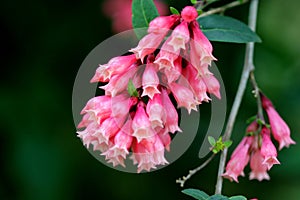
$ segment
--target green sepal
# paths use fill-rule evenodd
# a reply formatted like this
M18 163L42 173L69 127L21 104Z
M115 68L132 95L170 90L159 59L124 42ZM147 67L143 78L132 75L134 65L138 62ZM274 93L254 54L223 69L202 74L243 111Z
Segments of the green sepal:
M134 97L138 97L139 96L138 92L133 83L131 79L130 79L127 86L127 90L130 96Z
M176 15L180 15L180 13L176 8L172 7L170 7L170 9L171 13Z

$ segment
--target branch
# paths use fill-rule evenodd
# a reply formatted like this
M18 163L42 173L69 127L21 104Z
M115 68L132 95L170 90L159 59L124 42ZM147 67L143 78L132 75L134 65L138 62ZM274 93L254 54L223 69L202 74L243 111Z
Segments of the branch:
M248 43L246 47L245 58L244 66L236 96L232 107L226 127L224 135L224 139L225 141L230 139L232 132L232 131L236 118L246 87L250 72L254 70L253 58L254 52L254 43L252 43L254 42ZM221 154L218 172L218 174L215 193L217 194L221 194L223 181L222 175L224 171L225 164L228 150L228 148L225 148L223 152ZM249 12L249 27L254 31L255 31L256 25L256 21L258 4L258 0L252 0L250 5Z
M198 18L214 14L219 13L225 12L228 9L241 5L249 1L250 0L243 0L242 2L239 1L235 1L225 5L224 6L213 9L212 9L201 14L200 14Z
M255 78L254 71L253 69L250 74L250 80L253 88L253 92L255 99L256 97L258 112L257 117L264 122L265 122L263 113L262 104L260 96L260 88L259 88Z
M183 176L182 179L180 178L176 180L176 183L179 183L181 187L184 187L185 182L195 174L202 169L214 158L215 154L211 154L213 155L209 157L203 164L196 168L192 170L190 170L188 175L187 176Z

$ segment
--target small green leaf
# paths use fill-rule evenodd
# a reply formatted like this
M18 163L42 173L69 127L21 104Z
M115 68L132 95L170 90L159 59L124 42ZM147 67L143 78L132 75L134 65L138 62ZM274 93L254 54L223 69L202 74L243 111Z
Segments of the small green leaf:
M217 141L217 143L222 143L222 137L221 135Z
M256 120L257 119L257 115L255 115L247 119L246 123L249 124Z
M193 4L196 4L197 2L197 0L191 0L189 1Z
M144 28L148 27L149 24L151 20L152 20L159 15L156 7L152 0L133 0L132 3L132 21L133 27L138 38L139 39L140 39L147 33L146 30L142 29L138 29L140 28Z
M218 15L208 15L210 16L200 17L197 22L201 25L202 29L203 32L210 41L228 42L237 43L260 42L261 42L261 40L257 34L250 29L247 25L242 22L230 17Z
M216 142L214 138L210 136L208 136L208 140L211 146L215 146Z
M214 148L212 151L215 155L216 154L219 152L218 150Z
M229 200L228 197L218 194L210 196L208 199L205 200Z
M228 199L230 200L247 200L247 198L243 196L239 195L240 196L233 196Z
M196 189L184 189L186 190L182 190L182 194L183 193L190 196L195 198L196 199L201 200L205 200L210 197L208 196L210 195L208 195L204 192L200 190Z
M263 120L259 119L257 119L257 123L260 125L265 125L265 122Z
M140 96L139 95L136 88L135 87L131 79L130 79L128 83L127 90L130 96L136 97Z
M176 8L172 7L170 7L170 10L172 14L180 15L178 14L180 14L178 10Z
M226 148L228 148L232 145L232 141L228 140L230 141L226 141L223 143Z
M198 16L202 14L203 12L203 10L199 9L197 10Z

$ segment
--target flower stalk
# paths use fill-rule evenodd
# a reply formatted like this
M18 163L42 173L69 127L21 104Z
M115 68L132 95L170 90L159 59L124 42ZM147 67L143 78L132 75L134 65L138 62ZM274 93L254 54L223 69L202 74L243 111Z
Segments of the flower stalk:
M247 44L246 48L245 57L245 61L244 66L236 96L232 107L226 127L224 135L224 140L229 140L231 136L233 127L235 122L238 111L246 88L247 82L249 78L250 73L255 69L253 62L254 50L254 44L255 43L251 42ZM228 148L226 148L222 151L219 164L217 180L215 191L216 194L221 194L222 190L223 182L223 178L222 176L224 172L225 164L228 151ZM256 28L256 22L258 6L258 0L252 0L250 4L249 13L249 19L248 17L249 22L249 26L254 32Z

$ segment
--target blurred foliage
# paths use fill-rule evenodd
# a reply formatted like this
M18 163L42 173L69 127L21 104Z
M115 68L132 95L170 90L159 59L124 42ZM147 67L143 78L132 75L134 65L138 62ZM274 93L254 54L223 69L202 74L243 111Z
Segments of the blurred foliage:
M175 183L175 179L186 174L188 170L197 166L202 162L197 156L201 140L209 119L209 114L204 113L210 109L205 104L201 109L201 118L199 134L188 151L177 161L164 169L150 173L140 174L128 174L116 171L101 164L89 154L75 134L76 130L72 119L71 100L72 89L77 70L87 54L97 45L112 34L110 21L101 14L101 0L79 1L14 1L3 0L0 7L1 58L0 131L0 158L2 170L0 172L0 199L44 200L51 199L187 199L189 198L180 192L182 188ZM264 42L257 45L255 55L256 72L259 85L273 101L279 112L291 127L293 139L300 143L300 125L299 121L300 107L300 56L299 1L293 0L282 1L278 0L269 1L261 0L259 10L258 33ZM276 166L270 171L271 181L259 182L241 178L239 184L231 183L226 179L224 183L224 194L229 196L240 194L261 199L284 200L300 199L299 144L279 152L280 166ZM233 100L243 63L244 45L214 43L214 54L218 59L218 66L226 87L229 109ZM198 188L210 194L214 193L214 186L218 161L216 158L210 165L187 182L186 188ZM256 107L249 87L241 108L234 131L233 146L237 145L244 132L246 119L254 114ZM248 5L244 5L226 12L226 14L246 22ZM188 4L189 0L181 1L169 0L169 4L179 9Z

